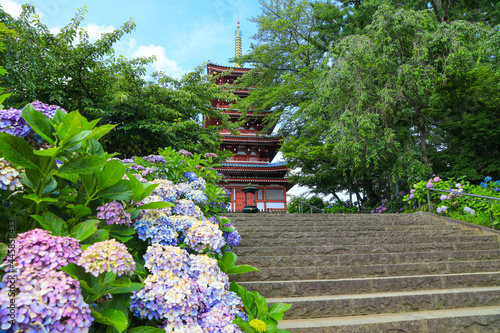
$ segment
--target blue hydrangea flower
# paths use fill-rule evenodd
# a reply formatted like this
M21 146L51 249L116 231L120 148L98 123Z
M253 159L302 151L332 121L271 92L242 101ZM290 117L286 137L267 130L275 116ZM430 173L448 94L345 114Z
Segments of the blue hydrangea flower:
M491 181L492 179L492 177L490 176L486 176L484 180L485 183L487 183Z
M197 175L193 172L186 171L183 175L190 183L195 181L199 179L198 178Z

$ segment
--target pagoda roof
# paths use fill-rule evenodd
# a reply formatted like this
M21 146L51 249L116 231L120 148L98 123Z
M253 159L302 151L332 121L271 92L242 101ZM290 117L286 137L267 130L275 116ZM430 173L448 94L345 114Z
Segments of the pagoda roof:
M239 167L239 168L243 167L248 168L246 167L255 168L270 168L285 167L287 166L286 162L268 163L235 163L225 162L220 164L222 165L220 166L227 167Z
M236 72L247 73L251 68L240 67L232 66L225 66L214 63L210 61L207 62L207 67L209 67L216 70L219 69L223 71L225 70L232 69Z
M222 136L222 141L227 142L233 141L234 142L253 142L262 144L273 143L279 143L280 138L282 137L262 136L247 136L243 135L237 136L232 136L228 135L226 136Z
M277 179L269 178L263 178L255 177L257 178L247 177L235 178L228 177L223 180L225 181L219 184L223 185L223 187L225 183L230 183L228 182L237 183L242 183L246 185L249 183L275 183L280 184L286 187L287 191L291 189L295 184L284 178Z

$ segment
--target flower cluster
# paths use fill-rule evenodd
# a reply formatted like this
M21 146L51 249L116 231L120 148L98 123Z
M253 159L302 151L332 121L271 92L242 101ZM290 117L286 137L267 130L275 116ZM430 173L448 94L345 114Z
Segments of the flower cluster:
M192 216L198 219L202 219L204 218L203 214L198 206L195 205L193 201L185 199L182 199L178 200L177 205L173 208L172 213L178 215Z
M57 269L65 266L70 263L76 263L81 253L81 247L76 239L69 237L51 236L48 231L40 229L34 229L27 232L19 234L14 241L17 249L14 258L16 262L18 270L23 270L29 267L35 270L42 271L47 271Z
M164 157L160 155L151 155L143 157L144 160L150 163L161 163L165 164L166 162Z
M25 137L29 134L33 132L31 128L27 123L21 116L22 110L11 108L7 110L0 110L0 132L8 133L9 134L20 137ZM62 109L60 110L66 113L65 110L57 106L50 105L42 103L40 101L36 101L31 103L35 109L35 110L39 111L47 117L52 119L57 109Z
M192 156L193 156L193 153L190 152L186 150L182 149L178 151L179 154L187 157Z
M443 205L443 206L437 208L436 210L438 214L447 213L447 207Z
M262 333L266 331L267 327L266 323L263 321L259 319L254 319L249 322L249 325L257 331L257 332Z
M228 290L228 278L226 274L220 271L216 260L204 255L189 255L185 250L171 246L164 246L157 244L153 244L147 248L145 268L150 269L151 273L144 282L145 288L133 292L130 307L134 314L143 318L163 320L165 332L241 332L237 326L231 323L235 317L235 313L239 314L242 310L242 304L236 295Z
M380 214L386 211L387 210L386 203L390 200L386 199L382 199L381 204L380 206L375 208L375 210L372 210L371 213L375 213Z
M210 157L213 158L217 158L218 156L217 154L213 153L205 153L204 156L208 158Z
M482 188L486 188L491 187L495 192L499 192L500 191L499 187L500 183L500 180L496 180L493 184L489 184L487 183L492 182L493 178L490 176L486 176L488 177L485 177L484 181L480 183L480 184ZM494 189L493 186L496 186Z
M111 201L113 202L107 203L102 206L97 207L98 212L97 217L98 219L102 219L106 221L108 225L113 224L124 224L130 226L132 222L131 219L131 214L125 211L122 205L115 201Z
M133 258L127 250L127 248L124 244L117 242L114 238L106 241L95 243L88 247L82 254L77 264L84 267L86 272L90 273L96 277L105 272L112 272L118 275L129 274L133 274L135 270L136 264Z
M201 252L207 249L217 252L220 252L220 250L225 244L223 236L218 226L213 224L208 221L197 221L185 233L185 243L198 252Z
M89 306L85 303L81 294L80 285L78 281L72 278L65 273L60 271L51 270L41 274L36 270L30 267L21 271L16 280L15 285L17 292L15 306L16 315L14 321L10 316L10 288L8 284L9 274L4 275L3 281L5 285L0 291L0 328L9 332L50 332L79 333L88 332L93 320Z
M187 179L190 183L195 181L199 179L198 178L196 174L192 172L186 171L183 175L183 177Z
M223 226L225 227L234 229L233 230L232 232L225 232L224 231L223 236L226 241L226 243L229 247L229 249L233 248L239 245L241 238L238 232L231 224L232 223L227 223Z
M69 237L51 236L47 230L34 229L18 235L14 241L15 246L18 250L13 258L16 264L16 270L7 269L0 287L0 328L9 332L13 331L18 332L87 332L93 320L89 307L84 301L82 296L79 282L63 272L54 270L72 263L76 263L81 252L81 248L76 239ZM12 288L16 289L16 316L13 321L10 315L11 293ZM13 287L11 283L14 275L16 280Z
M170 202L174 202L179 199L181 194L176 185L174 185L172 181L161 179L157 179L151 182L151 183L155 184L159 184L152 193L154 195L161 197L163 201Z
M473 216L474 214L475 216L475 211L472 209L468 207L464 207L464 212L466 212L468 214Z
M8 161L0 157L0 188L3 190L8 190L13 191L18 188L22 187L19 176L19 171Z

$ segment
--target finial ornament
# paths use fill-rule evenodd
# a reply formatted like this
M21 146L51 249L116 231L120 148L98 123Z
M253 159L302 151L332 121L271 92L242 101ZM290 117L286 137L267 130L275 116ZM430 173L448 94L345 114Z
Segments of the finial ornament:
M235 42L235 56L236 58L240 58L242 55L242 44L240 27L240 23L238 20L237 26ZM237 62L236 67L241 67L241 63L239 62Z

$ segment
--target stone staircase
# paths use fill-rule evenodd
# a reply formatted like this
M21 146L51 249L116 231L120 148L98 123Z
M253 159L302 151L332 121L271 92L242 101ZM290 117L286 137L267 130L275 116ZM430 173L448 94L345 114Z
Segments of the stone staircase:
M267 298L269 303L277 302L294 303L279 327L289 329L292 333L363 332L454 332L500 332L500 232L431 214L418 212L411 214L354 214L346 215L304 214L229 214L232 221L243 239L235 250L238 255L238 264L247 264L257 267L262 271L233 276L232 279L252 291L257 291Z

